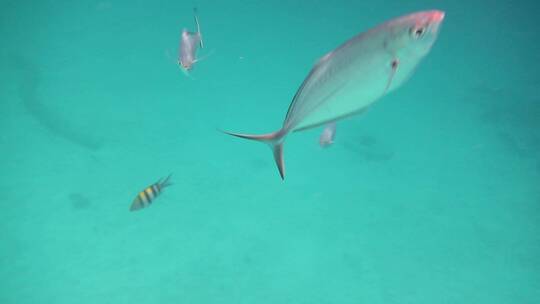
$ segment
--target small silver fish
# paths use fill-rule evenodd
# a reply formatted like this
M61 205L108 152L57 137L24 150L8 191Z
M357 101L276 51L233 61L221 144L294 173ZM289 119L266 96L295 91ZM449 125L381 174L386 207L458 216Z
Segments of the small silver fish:
M284 180L285 170L283 155L283 145L286 137L290 132L305 130L362 113L372 104L385 95L401 86L413 73L416 67L429 52L437 38L445 13L438 10L418 12L393 19L355 36L321 58L310 71L293 98L281 128L274 132L260 135L226 132L227 134L246 139L262 142L270 146L281 177Z
M170 175L161 182L161 179L157 182L149 186L140 192L136 197L132 203L131 208L130 206L130 211L135 211L149 206L157 196L161 194L162 190L166 187L173 185L169 182L171 175Z
M186 73L192 69L194 64L200 60L197 56L198 47L204 48L203 41L196 9L194 9L194 15L195 21L197 28L197 32L190 32L184 28L182 31L180 42L178 59L178 63L182 70Z
M333 144L334 142L335 135L336 131L336 124L335 122L331 122L326 125L326 126L323 131L322 131L319 139L319 143L322 148L327 147Z

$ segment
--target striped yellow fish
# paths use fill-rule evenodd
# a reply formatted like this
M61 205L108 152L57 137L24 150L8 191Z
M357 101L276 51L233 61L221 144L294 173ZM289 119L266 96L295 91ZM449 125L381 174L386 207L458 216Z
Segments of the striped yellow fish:
M139 193L133 202L130 208L130 211L138 210L146 207L150 205L156 197L160 195L163 189L164 188L171 185L169 181L171 175L170 175L161 182L161 179L157 182L149 186Z

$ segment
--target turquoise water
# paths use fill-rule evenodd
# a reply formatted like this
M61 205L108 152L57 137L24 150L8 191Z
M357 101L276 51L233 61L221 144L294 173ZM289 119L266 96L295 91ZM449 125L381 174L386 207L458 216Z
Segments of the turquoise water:
M0 303L515 303L540 303L540 100L538 96L540 51L536 19L540 6L534 2L492 1L308 1L171 1L160 3L137 1L2 1L0 12L0 130L2 212L0 216ZM223 135L216 129L260 133L278 129L292 97L316 59L355 34L396 16L431 8L443 9L447 14L438 41L407 84L381 100L365 114L339 123L334 146L322 150L318 144L319 129L290 135L285 148L287 179L282 182L266 146ZM192 10L197 5L208 57L196 65L189 79L173 64L182 27L194 30ZM128 208L138 192L171 172L174 185L165 189L150 207L133 213Z

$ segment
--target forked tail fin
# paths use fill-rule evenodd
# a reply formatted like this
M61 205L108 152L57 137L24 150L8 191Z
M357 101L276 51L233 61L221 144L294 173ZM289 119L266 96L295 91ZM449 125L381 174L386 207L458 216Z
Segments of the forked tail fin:
M172 173L171 173L164 179L166 180L161 181L161 180L157 183L159 183L161 188L164 188L172 185L172 182L171 184L170 179L172 175Z
M282 130L280 130L275 132L267 134L259 135L244 134L238 133L234 133L225 131L221 131L233 136L265 143L270 147L273 153L274 159L280 174L281 178L284 179L285 173L285 167L283 155L283 148L284 140L286 133Z

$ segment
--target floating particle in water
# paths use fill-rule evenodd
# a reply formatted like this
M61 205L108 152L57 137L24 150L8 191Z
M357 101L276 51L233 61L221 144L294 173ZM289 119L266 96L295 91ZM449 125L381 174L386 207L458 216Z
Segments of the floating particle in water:
M86 197L83 195L79 193L72 193L69 195L69 199L74 210L84 210L88 209L91 205L91 201Z
M103 10L107 10L111 8L112 8L112 4L110 2L106 1L100 1L102 2L98 2L96 6L96 9L100 11Z
M265 169L269 166L269 162L266 160L262 158L252 158L250 162L251 167L255 170L260 170Z
M361 136L359 141L359 145L360 144L364 146L371 147L369 146L374 146L377 142L376 138L375 138L371 136Z
M377 141L376 137L368 136L362 136L357 139L350 139L344 142L343 143L343 147L350 152L356 154L360 155L364 160L371 162L382 162L391 160L394 156L394 151L389 147Z
M246 265L252 265L253 263L253 259L249 254L245 254L242 259L242 262Z

